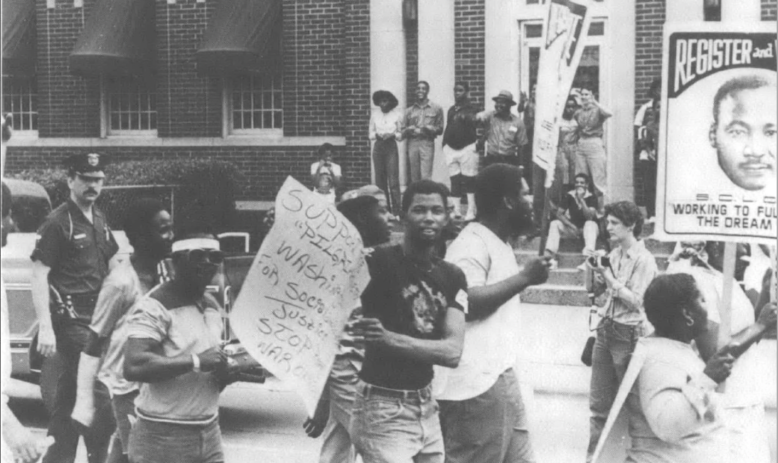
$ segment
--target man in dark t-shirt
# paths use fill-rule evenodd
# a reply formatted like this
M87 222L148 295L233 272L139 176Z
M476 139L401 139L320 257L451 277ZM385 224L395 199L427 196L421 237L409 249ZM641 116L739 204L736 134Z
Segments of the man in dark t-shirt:
M466 281L464 274L455 266L435 257L433 249L448 219L446 187L430 180L422 180L409 186L403 197L405 235L403 244L376 249L368 258L371 281L362 296L364 318L354 323L351 328L352 333L366 343L365 357L352 413L351 432L355 447L365 463L378 462L412 463L421 457L430 462L444 462L444 449L436 402L431 396L433 365L457 367L462 351L467 304Z
M557 219L550 222L548 237L546 243L546 253L555 256L558 252L561 235L568 237L579 237L583 234L584 242L583 254L589 256L594 252L599 231L597 223L597 197L589 192L589 178L586 174L580 173L575 176L574 184L575 188L564 197L563 202L557 211Z

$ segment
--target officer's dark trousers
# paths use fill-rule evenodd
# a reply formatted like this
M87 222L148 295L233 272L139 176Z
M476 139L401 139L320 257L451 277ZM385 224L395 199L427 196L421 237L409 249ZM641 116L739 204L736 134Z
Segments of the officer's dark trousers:
M85 324L64 320L55 323L55 332L57 340L57 358L47 359L42 368L56 368L54 361L62 362L61 371L57 379L54 404L47 433L56 440L43 458L43 463L70 463L74 462L79 440L79 434L70 417L75 403L79 357L89 338L89 329ZM95 381L95 414L92 426L83 433L89 463L104 463L107 452L115 426L109 395L106 387L101 382Z

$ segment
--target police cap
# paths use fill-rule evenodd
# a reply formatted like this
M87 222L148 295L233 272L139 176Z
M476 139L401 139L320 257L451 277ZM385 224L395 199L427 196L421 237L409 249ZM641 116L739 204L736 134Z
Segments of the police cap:
M101 178L105 178L104 170L108 161L107 156L95 153L86 153L70 155L66 160L65 164L70 175L79 175L88 177Z

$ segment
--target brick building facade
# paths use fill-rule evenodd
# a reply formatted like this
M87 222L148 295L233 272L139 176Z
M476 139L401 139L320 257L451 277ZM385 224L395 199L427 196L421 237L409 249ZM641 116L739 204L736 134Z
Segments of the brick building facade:
M127 113L138 112L139 131L114 123L110 100L122 105L121 96L111 100L111 78L74 74L68 61L97 4L106 0L34 0L35 74L20 80L3 76L3 111L27 113L26 126L20 126L9 146L6 169L10 175L25 168L60 165L63 158L75 152L96 151L112 155L115 161L161 158L212 157L237 164L247 180L239 189L241 201L270 201L287 174L305 180L317 146L327 141L338 148L334 160L343 166L347 189L371 181L370 148L367 136L372 91L384 88L393 91L403 107L414 100L414 83L421 78L432 83L431 98L445 108L453 104L452 84L460 79L469 82L474 103L490 108L492 95L504 88L516 94L529 91L538 29L546 10L542 0L265 0L281 2L280 41L282 59L262 77L207 75L198 68L197 54L207 30L223 0L146 0L154 3L155 54L153 79L141 83L151 89L154 116L143 115L148 107L130 105ZM601 100L616 113L608 128L612 197L642 201L642 185L635 164L631 133L624 134L636 109L645 102L648 86L660 73L663 24L670 19L666 0L602 0L593 2L598 31L589 34L594 48L586 59L601 90ZM757 4L763 20L776 20L776 0L745 0ZM246 97L261 79L263 106L246 106ZM435 176L445 181L445 168L438 158ZM703 0L677 0L701 10ZM26 106L20 106L24 91L35 93ZM235 118L254 117L251 128ZM408 7L416 17L408 18ZM7 0L4 4L28 0Z

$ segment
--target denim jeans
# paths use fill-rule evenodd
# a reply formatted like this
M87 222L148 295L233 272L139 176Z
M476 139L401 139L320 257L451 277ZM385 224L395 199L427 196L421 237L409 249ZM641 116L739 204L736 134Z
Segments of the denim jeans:
M414 391L388 390L360 382L352 411L351 432L355 447L365 463L444 463L444 447L440 424L437 404L431 395L431 386Z
M129 451L129 458L131 463L219 463L224 462L220 429L217 419L207 425L189 425L157 422L139 418L133 426L130 434Z
M638 339L646 333L643 324L633 325L628 325L615 322L609 318L605 318L600 323L597 329L597 334L592 356L592 369L589 404L591 414L590 419L590 437L587 455L587 461L591 460L621 382L626 372L633 351Z
M56 383L55 396L47 433L55 439L43 458L43 463L72 463L75 459L79 438L79 432L70 417L76 400L78 366L81 352L88 341L89 328L82 324L67 320L56 323L55 330L57 345L55 357L45 360L42 369L56 368L56 362L62 362L62 367ZM101 463L105 461L115 425L108 390L100 381L96 381L94 389L95 410L93 423L90 428L84 430L83 435L89 463Z
M501 375L492 387L481 395L463 401L440 401L440 414L446 453L446 463L527 463L535 461L529 435L526 412L517 379L513 369L509 369Z
M330 402L330 416L323 433L323 441L319 461L321 463L353 463L355 459L355 453L349 429L358 381L358 370L347 357L337 356L333 365L328 383L328 391Z

